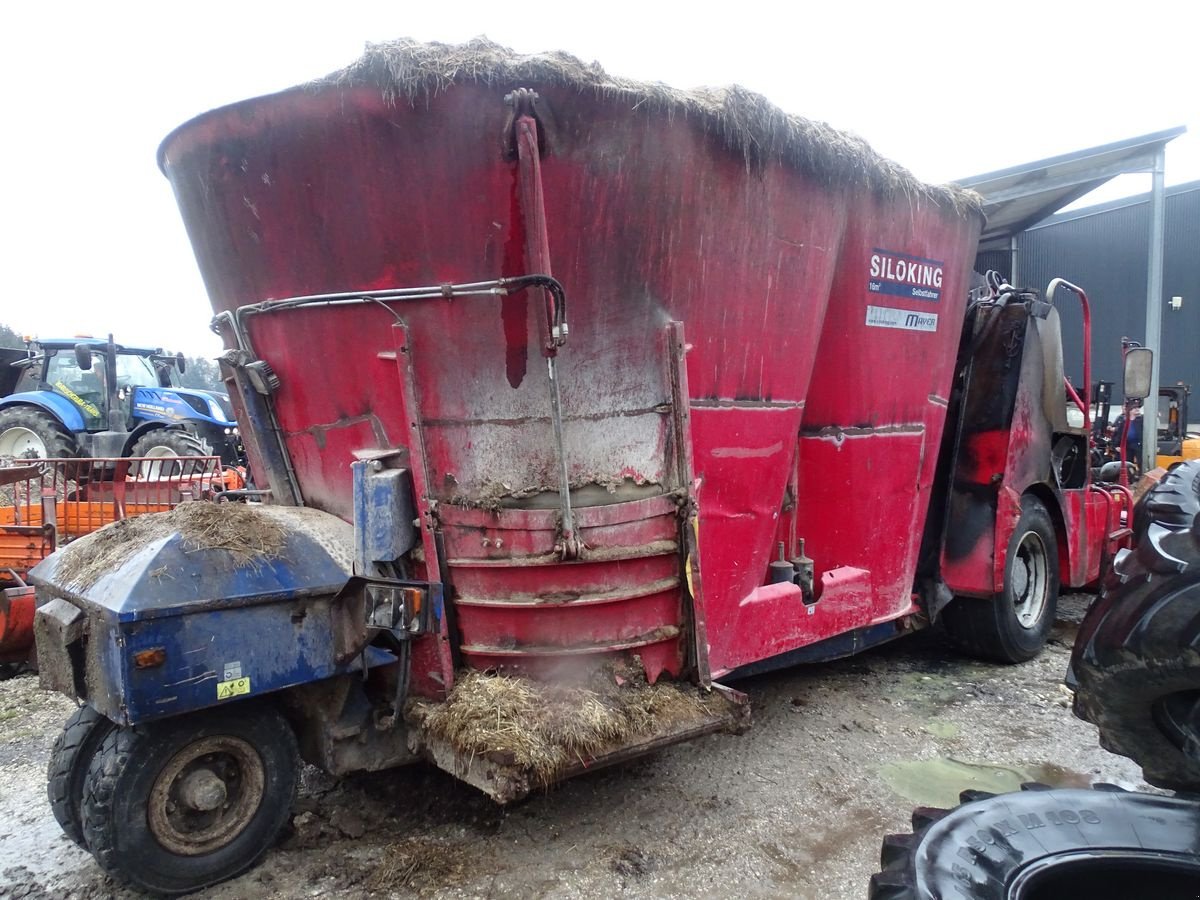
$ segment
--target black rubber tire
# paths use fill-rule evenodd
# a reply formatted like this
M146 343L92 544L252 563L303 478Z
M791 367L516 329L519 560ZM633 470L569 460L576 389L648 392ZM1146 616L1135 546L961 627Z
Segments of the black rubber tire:
M1022 498L1022 511L1008 546L1003 593L989 599L958 597L948 605L943 614L947 633L959 647L972 656L1001 663L1018 663L1033 659L1041 652L1055 620L1059 585L1058 543L1053 523L1043 504L1033 496ZM1014 579L1019 561L1018 550L1025 536L1032 533L1038 537L1045 559L1045 589L1040 614L1031 626L1021 625L1015 608Z
M998 795L964 791L963 804L952 810L918 808L913 814L913 834L887 835L881 848L881 872L872 877L868 900L933 900L939 898L970 898L974 900L1048 900L1052 898L1085 897L1089 900L1124 900L1131 897L1177 900L1196 897L1200 889L1200 804L1183 798L1127 792L1100 784L1094 790L1052 789L1029 784L1020 792Z
M85 705L74 712L66 721L52 748L47 771L47 792L52 812L64 832L73 842L86 849L82 825L81 807L84 785L91 761L103 740L115 726L111 721L91 707Z
M45 458L73 458L78 456L79 448L74 436L57 420L49 414L37 408L28 406L19 406L0 410L0 440L6 431L12 428L24 428L36 434L46 448Z
M156 428L140 436L132 447L129 456L134 457L144 457L150 455L158 448L164 448L181 457L213 456L212 450L208 443L192 432L178 428ZM162 462L144 462L137 474L143 477L176 477L183 473L181 463L172 463L169 456L163 458Z
M1151 523L1137 550L1118 559L1103 594L1086 615L1076 640L1067 682L1075 689L1075 714L1097 726L1102 747L1130 758L1142 766L1145 779L1156 786L1200 792L1200 683L1200 517L1189 531L1173 532Z
M1200 460L1189 460L1176 465L1144 496L1135 509L1133 530L1135 541L1140 541L1145 534L1149 524L1153 523L1175 530L1188 529L1200 511Z
M242 703L237 706L204 711L141 726L117 728L109 733L93 759L85 783L83 810L84 833L88 848L105 871L148 892L167 895L186 893L233 877L252 867L278 837L289 816L295 790L299 757L295 737L286 720L272 707L255 703ZM195 855L172 851L159 840L151 826L151 799L158 776L178 754L208 738L237 739L254 750L261 765L262 795L245 824L216 849Z

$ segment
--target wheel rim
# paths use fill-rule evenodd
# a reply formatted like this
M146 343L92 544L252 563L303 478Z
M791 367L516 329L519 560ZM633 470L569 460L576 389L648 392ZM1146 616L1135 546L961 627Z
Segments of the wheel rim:
M33 430L20 426L13 426L0 433L0 456L19 458L47 458L48 454L45 443Z
M195 856L210 853L231 843L248 825L261 805L265 789L265 769L259 753L247 742L237 737L225 735L202 738L176 753L159 774L151 791L148 816L150 830L161 845L171 852L184 856Z
M158 479L172 475L177 467L173 464L164 462L142 462L139 473L141 477L149 479ZM173 448L165 445L157 445L146 449L142 455L146 458L152 460L159 460L178 459L179 455Z
M1046 606L1050 575L1046 547L1037 532L1029 531L1023 534L1016 550L1016 557L1013 561L1010 580L1010 589L1014 610L1018 623L1025 629L1035 628L1040 622Z

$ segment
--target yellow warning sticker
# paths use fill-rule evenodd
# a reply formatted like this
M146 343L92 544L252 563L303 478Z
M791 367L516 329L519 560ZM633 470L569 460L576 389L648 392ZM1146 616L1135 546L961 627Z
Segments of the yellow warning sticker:
M217 683L217 700L223 700L230 699L234 697L250 693L251 689L251 681L249 677L244 677Z

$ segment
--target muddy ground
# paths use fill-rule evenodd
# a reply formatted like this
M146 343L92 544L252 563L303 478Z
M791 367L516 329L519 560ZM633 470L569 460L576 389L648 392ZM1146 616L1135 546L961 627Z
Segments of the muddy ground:
M907 830L913 805L946 805L966 787L1009 789L1030 778L1075 786L1102 780L1144 789L1135 765L1098 748L1094 727L1073 718L1062 680L1074 631L1087 597L1064 598L1051 644L1038 660L1015 668L981 664L957 656L934 630L849 659L745 679L734 685L751 696L755 725L745 736L713 735L619 768L593 773L505 810L436 769L414 768L332 781L308 769L289 836L248 875L196 895L203 898L378 897L745 897L864 898L884 834ZM0 897L133 897L104 876L91 858L61 835L45 801L45 763L60 723L72 710L68 700L38 691L35 677L0 682Z

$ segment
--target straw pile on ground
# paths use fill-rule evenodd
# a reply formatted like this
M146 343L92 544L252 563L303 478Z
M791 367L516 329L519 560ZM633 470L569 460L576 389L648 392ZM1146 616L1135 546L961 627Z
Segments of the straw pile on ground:
M448 743L467 758L479 756L529 772L535 782L547 786L572 762L586 763L604 751L668 726L697 722L727 703L721 695L703 693L693 685L661 681L647 685L640 664L608 665L584 683L546 683L518 676L475 672L462 673L445 703L415 702L410 709L410 718L425 732Z
M231 503L185 502L168 512L150 514L116 521L72 543L60 551L55 577L57 582L78 590L87 590L103 575L116 569L131 555L146 546L178 532L186 549L192 551L222 550L228 552L235 567L259 564L281 554L286 543L286 531L275 519L260 514L255 506Z
M912 202L929 201L963 214L978 213L982 203L977 194L954 186L931 186L920 181L902 167L875 152L861 137L782 111L763 96L738 86L682 90L660 83L648 83L608 75L597 63L587 64L564 52L522 55L480 36L462 45L420 42L409 39L367 44L363 57L348 67L308 86L313 88L371 85L381 90L387 102L427 105L433 97L455 84L473 82L508 90L523 87L562 86L627 103L631 114L676 116L697 122L704 130L719 135L727 147L745 158L749 167L771 159L782 160L822 183L864 186L882 196L907 196Z

